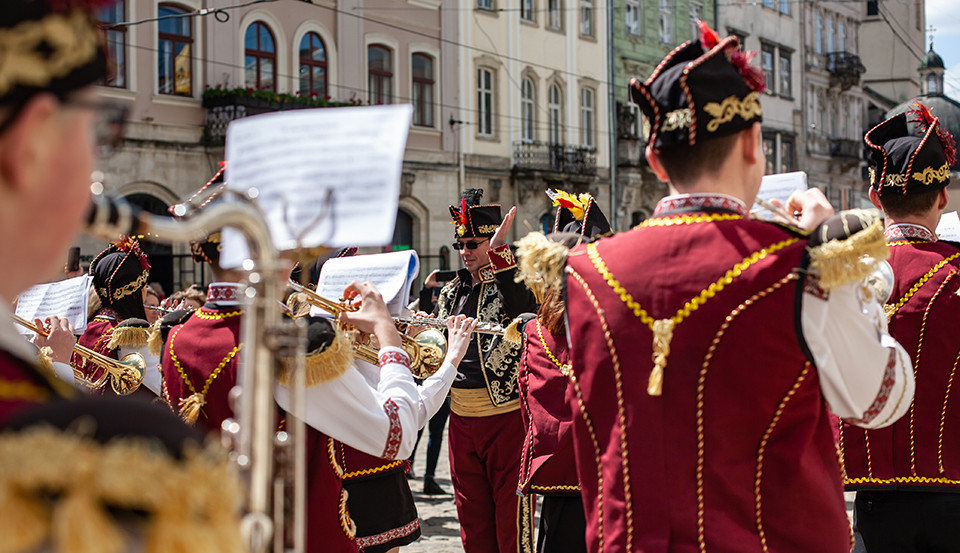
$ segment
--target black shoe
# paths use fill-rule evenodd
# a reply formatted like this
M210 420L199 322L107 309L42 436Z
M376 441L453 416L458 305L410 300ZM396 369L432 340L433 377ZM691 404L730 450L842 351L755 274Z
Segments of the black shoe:
M405 473L407 480L412 480L417 478L416 474L412 468L410 470Z
M429 476L424 476L424 480L423 493L427 495L437 495L446 494L447 492L437 483L433 477Z

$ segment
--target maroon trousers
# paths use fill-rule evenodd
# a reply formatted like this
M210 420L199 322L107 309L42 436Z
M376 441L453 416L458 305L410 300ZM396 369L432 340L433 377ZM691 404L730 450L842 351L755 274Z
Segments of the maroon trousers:
M465 553L514 553L518 551L518 515L521 499L516 493L519 471L520 455L525 434L519 409L508 413L486 417L462 417L451 412L449 430L449 449L451 474L461 531L461 538Z

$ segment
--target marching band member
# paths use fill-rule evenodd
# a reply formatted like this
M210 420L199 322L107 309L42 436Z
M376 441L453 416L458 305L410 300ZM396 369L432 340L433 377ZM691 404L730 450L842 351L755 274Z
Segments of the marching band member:
M89 179L94 163L94 121L100 110L92 85L106 75L107 68L102 36L90 17L95 2L78 0L53 3L28 0L8 0L0 11L0 49L8 53L0 58L0 124L0 262L3 268L0 278L0 421L16 412L69 392L56 378L38 368L36 352L18 335L8 315L10 303L23 290L56 274L89 204ZM23 36L37 37L32 41L21 41Z
M101 302L101 307L78 340L79 344L111 358L118 359L131 352L137 352L144 356L147 364L142 387L133 393L147 399L153 399L160 392L160 374L157 369L158 361L149 351L147 344L149 332L143 301L143 290L146 285L150 267L146 255L142 252L136 239L128 236L112 243L97 255L91 263L89 272L93 278L92 284ZM90 380L97 378L104 369L74 353L70 364ZM114 393L109 385L93 392L99 395Z
M957 244L938 240L934 231L948 202L949 167L956 161L953 137L941 128L940 123L922 104L912 111L894 116L870 130L864 138L869 150L870 198L886 214L886 237L891 250L892 294L885 306L891 333L913 358L917 389L908 414L888 428L865 430L844 421L839 433L847 490L858 490L854 510L855 529L867 552L915 552L955 550L960 542L960 421L960 415L949 401L960 349L953 327L953 318L960 308L960 282L955 278L960 270L960 249Z
M733 36L722 39L701 22L701 36L671 51L645 82L631 80L631 94L641 109L649 135L646 157L658 178L669 183L671 195L660 201L652 217L633 229L573 250L566 266L567 320L576 407L575 446L587 520L588 551L849 552L851 536L827 405L838 415L866 428L890 425L907 411L914 388L909 356L888 333L879 302L858 296L859 281L874 269L860 255L887 256L879 220L861 211L823 219L832 211L822 194L813 189L789 199L786 210L801 213L798 224L815 232L747 218L764 173L759 96L764 89L763 79Z
M542 496L540 522L537 539L537 551L541 553L566 552L586 552L584 513L575 461L573 438L574 411L567 397L570 392L570 367L564 320L564 308L561 283L557 281L547 289L537 315L523 325L523 350L518 378L522 418L526 434L521 454L518 493ZM568 248L610 231L610 225L589 193L575 197L564 193L554 201L559 203L553 229L558 229L562 219L572 219L561 229L565 232L550 236ZM536 271L524 271L523 249L519 248L517 254L522 274L532 274ZM536 290L537 282L527 282L528 287Z
M517 377L520 345L489 334L476 334L459 366L460 377L452 384L449 432L450 467L461 530L461 539L466 553L507 553L517 551L521 540L525 551L532 548L532 504L529 498L517 498L516 483L524 431L519 411ZM479 205L482 189L465 190L459 207L449 206L455 227L455 246L464 264L457 277L442 288L435 313L442 318L461 314L485 322L503 325L522 313L536 311L536 299L526 286L515 282L516 264L506 240L515 216L515 207L502 220L499 204Z

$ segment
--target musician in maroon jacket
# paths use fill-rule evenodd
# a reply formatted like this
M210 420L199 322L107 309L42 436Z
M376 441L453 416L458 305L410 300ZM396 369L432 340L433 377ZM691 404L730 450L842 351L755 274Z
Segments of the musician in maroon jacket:
M105 50L100 33L90 17L95 1L44 2L33 0L7 0L0 11L0 48L4 53L0 58L0 167L0 347L0 421L22 409L61 395L54 375L38 371L36 350L25 343L8 318L11 303L22 291L57 274L65 254L79 228L89 204L89 178L94 166L94 122L99 110L93 85L107 74Z
M840 435L847 490L857 490L854 513L855 529L867 553L955 551L960 545L960 415L951 397L960 351L955 322L960 306L960 248L957 243L940 241L934 232L948 200L949 168L956 161L953 140L927 108L918 104L913 110L893 116L868 132L864 138L869 150L870 198L884 211L893 277L892 293L885 306L890 332L905 348L915 363L916 394L907 414L889 428L865 430L844 422Z
M645 82L631 81L631 91L650 130L646 157L658 178L667 182L672 195L660 200L653 215L635 228L572 250L566 265L567 315L576 412L575 447L587 521L587 549L592 552L849 552L852 537L845 511L841 476L827 408L866 427L890 424L903 414L913 394L910 358L886 332L880 303L859 296L860 281L874 269L860 255L885 256L880 220L862 211L825 218L832 210L818 191L809 190L788 200L787 212L802 212L798 224L815 232L748 218L764 171L759 96L764 89L762 74L750 65L735 36L722 39L701 23L701 36L671 51Z
M538 312L534 318L525 322L523 329L523 347L518 378L522 419L526 433L521 454L518 493L541 495L542 501L537 546L537 552L586 552L585 521L574 455L573 436L574 412L568 398L572 393L570 382L570 360L566 337L562 288L558 281L546 291ZM576 205L558 206L554 228L561 228L565 233L552 235L569 247L610 231L610 225L591 196L583 195L578 198L572 198ZM570 220L561 227L560 220Z

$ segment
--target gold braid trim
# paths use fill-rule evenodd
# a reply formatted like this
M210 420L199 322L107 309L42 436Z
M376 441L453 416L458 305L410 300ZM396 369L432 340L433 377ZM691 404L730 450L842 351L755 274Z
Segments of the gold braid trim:
M656 227L682 225L709 222L736 220L744 219L738 214L723 213L714 213L716 214L698 215L683 215L672 217L651 218L644 221L634 227L635 228Z
M849 478L844 480L844 486L864 484L914 484L918 483L927 484L943 484L955 486L960 486L960 481L943 478L938 478L918 476L908 476L906 477L897 477L890 479L878 479L870 477Z
M148 327L118 326L113 331L107 346L108 349L115 350L122 347L141 348L148 344L150 336L150 331Z
M231 553L243 550L239 528L240 487L232 467L217 448L188 448L180 461L159 450L154 443L144 438L117 438L106 444L100 444L80 434L44 427L36 427L24 431L0 436L0 533L3 537L3 552L32 551L50 541L54 550L64 553L119 553L129 548L128 535L110 514L108 507L117 507L146 512L148 516L143 535L144 553L166 553L174 551L202 551L212 553ZM53 509L45 502L50 493L58 498Z
M546 344L543 337L540 316L536 320L536 325L538 336L544 351L548 357L558 368L564 376L570 377L572 373L572 369L569 363L561 363L557 357L552 352Z
M229 312L211 312L202 308L196 310L193 315L201 319L210 320L217 320L242 315L244 311L240 310Z
M960 256L959 252L940 261L916 282L911 287L900 300L893 304L884 304L884 310L887 315L888 323L892 318L892 316L896 314L915 293L933 276L947 264Z
M537 492L579 492L581 489L579 485L565 485L543 486L530 484L530 490Z
M531 232L516 242L516 253L518 270L515 278L515 282L523 282L535 295L538 303L540 303L546 290L553 285L562 282L564 271L569 250L565 245L547 239L545 235L539 232Z
M404 460L400 459L381 466L344 473L341 478L344 480L375 474L396 468L403 464Z
M689 300L671 318L654 320L612 274L599 254L596 243L588 244L587 249L588 255L598 272L610 287L644 324L648 326L653 333L653 357L654 365L648 380L648 395L657 396L662 394L663 373L666 365L674 330L684 319L741 275L744 270L763 259L768 255L797 242L800 238L790 238L758 250L729 269L721 278L704 289L700 293Z
M350 539L356 539L356 525L350 516L347 503L348 497L348 493L341 485L338 509L338 517L341 528L345 535ZM344 472L336 460L336 454L334 440L328 437L327 440L328 460L330 465L338 479L342 480L344 476Z
M225 356L214 370L207 378L201 391L197 392L185 370L180 363L174 350L174 342L176 337L184 327L180 326L169 340L169 351L171 359L181 378L192 393L189 397L179 399L178 405L180 417L187 423L192 425L197 421L200 412L205 403L205 397L212 383L227 365L236 355L243 345L239 343Z
M887 259L890 254L884 235L883 226L879 218L875 218L867 227L843 240L834 239L810 249L810 270L818 276L820 287L825 291L829 292L845 284L862 280L876 269L874 263L863 263L862 258L867 255L875 261Z
M329 346L319 353L308 355L305 362L306 366L305 378L307 388L336 379L348 370L352 365L354 358L354 354L351 342L337 325L334 341ZM292 382L292 376L295 369L295 360L285 358L277 373L276 379L279 384L289 386Z

